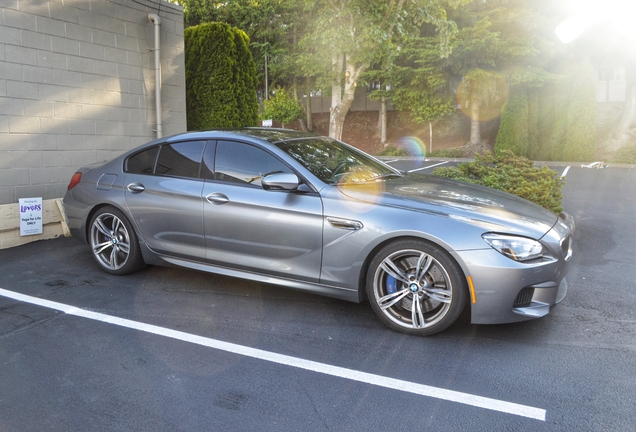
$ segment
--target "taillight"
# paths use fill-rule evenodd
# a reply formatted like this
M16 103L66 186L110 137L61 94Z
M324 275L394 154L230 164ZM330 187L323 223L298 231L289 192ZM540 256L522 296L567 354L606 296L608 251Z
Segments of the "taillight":
M74 173L67 187L67 190L71 190L73 188L78 184L79 184L81 180L82 174L81 172L77 172L75 173Z

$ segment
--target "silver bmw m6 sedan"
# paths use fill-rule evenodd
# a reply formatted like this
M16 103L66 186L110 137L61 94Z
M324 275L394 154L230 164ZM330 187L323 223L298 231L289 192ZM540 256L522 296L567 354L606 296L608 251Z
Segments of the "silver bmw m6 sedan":
M507 323L542 317L567 294L566 269L572 253L572 221L512 195L500 191L426 175L405 174L344 143L314 134L271 128L248 128L185 133L147 143L108 162L81 168L72 177L63 203L73 236L89 245L97 264L109 274L128 274L148 264L181 267L289 287L355 302L369 301L377 316L392 329L413 335L430 335L448 328L468 306L472 324Z

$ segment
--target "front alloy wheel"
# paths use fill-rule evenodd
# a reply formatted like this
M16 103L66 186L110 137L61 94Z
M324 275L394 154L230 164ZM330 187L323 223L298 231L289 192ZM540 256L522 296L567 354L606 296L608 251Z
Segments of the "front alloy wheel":
M467 288L458 265L445 252L426 242L415 240L403 240L388 245L379 252L371 263L367 279L367 293L374 311L389 327L404 333L420 335L429 335L440 332L455 322L465 306Z

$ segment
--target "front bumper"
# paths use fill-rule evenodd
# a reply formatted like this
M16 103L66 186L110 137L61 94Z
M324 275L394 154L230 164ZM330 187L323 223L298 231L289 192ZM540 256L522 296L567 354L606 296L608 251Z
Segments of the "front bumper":
M565 282L566 264L564 259L547 259L531 263L520 263L509 259L492 249L455 252L458 261L463 264L466 275L472 278L474 289L474 301L471 305L471 323L476 324L495 324L517 322L541 317L547 315L551 307L563 299L567 290L567 282Z

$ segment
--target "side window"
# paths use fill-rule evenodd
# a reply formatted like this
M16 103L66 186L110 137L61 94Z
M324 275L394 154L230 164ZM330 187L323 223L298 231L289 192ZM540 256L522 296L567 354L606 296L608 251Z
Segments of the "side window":
M155 146L138 153L128 158L126 165L125 171L129 173L140 174L151 174L154 172L154 168L160 146Z
M179 143L162 145L154 174L182 177L198 178L203 152L205 145L205 141L193 141Z
M275 172L292 173L291 169L284 164L272 155L261 149L251 145L243 143L227 141L219 141L217 145L215 161L215 180L220 181L233 182L242 184L261 185L261 180L264 176Z

